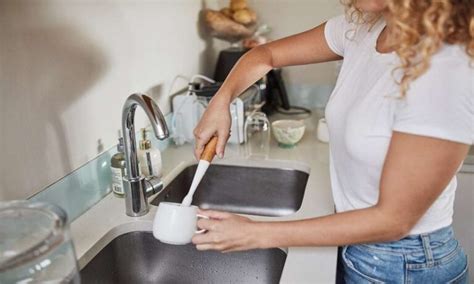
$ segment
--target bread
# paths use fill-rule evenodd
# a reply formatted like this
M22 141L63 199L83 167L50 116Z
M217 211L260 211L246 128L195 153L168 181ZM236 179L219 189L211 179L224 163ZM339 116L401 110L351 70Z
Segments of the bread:
M252 21L252 19L250 13L245 9L241 9L243 10L238 10L234 12L233 17L233 19L237 22L245 25L249 25Z
M220 25L229 21L230 19L227 17L222 13L218 11L209 10L205 10L204 13L205 22L207 23L210 28L215 27Z
M215 37L227 40L233 41L242 38L248 37L252 35L252 31L245 27L245 26L238 23L229 18L222 13L218 11L208 10L204 10L204 20L209 29L211 29Z
M233 11L229 8L224 8L220 10L221 13L230 18L234 17L233 16Z
M247 2L246 0L231 0L230 5L230 9L234 11L234 12L239 10L246 9L248 7Z
M257 15L255 11L249 8L246 9L250 15L252 22L252 23L256 23L257 21Z
M243 10L239 10L235 11L232 17L235 21L244 25L251 25L256 23L257 17L256 13L253 11L249 9L241 9Z

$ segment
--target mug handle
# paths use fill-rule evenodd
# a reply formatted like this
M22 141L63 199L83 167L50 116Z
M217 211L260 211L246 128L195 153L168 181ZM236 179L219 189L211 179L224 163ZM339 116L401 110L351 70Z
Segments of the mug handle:
M202 234L206 232L208 230L204 229L200 229L202 230L197 230L196 229L195 234ZM211 219L207 216L201 215L202 214L197 214L198 219L199 218L206 219Z

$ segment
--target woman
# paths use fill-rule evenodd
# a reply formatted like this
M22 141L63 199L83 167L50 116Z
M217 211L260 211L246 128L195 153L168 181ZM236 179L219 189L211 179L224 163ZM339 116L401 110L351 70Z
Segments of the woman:
M337 214L305 220L286 222L255 222L243 217L223 212L202 211L212 219L199 221L199 227L209 231L205 234L194 236L193 241L199 250L218 250L226 252L262 248L300 246L344 246L341 254L344 279L350 283L467 283L467 257L454 238L451 226L456 185L455 175L474 140L474 71L472 64L474 57L474 4L472 0L353 0L346 3L348 15L334 18L312 30L258 47L247 53L236 65L208 108L195 130L196 142L195 154L199 156L210 137L217 135L219 139L217 154L222 158L230 127L229 102L272 68L345 59L335 88L325 111L330 133L331 182Z

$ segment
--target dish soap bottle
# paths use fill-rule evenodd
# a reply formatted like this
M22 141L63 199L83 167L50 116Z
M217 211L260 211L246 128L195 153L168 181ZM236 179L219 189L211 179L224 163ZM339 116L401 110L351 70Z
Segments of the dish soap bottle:
M138 154L141 173L146 177L154 176L157 177L161 177L162 165L161 154L159 150L152 147L151 141L147 139L147 131L143 128L141 131L142 139L139 143L139 150Z
M126 170L124 150L124 142L123 137L119 137L119 142L117 146L117 153L113 155L111 159L112 181L112 190L116 196L120 197L124 197L123 178L125 176Z

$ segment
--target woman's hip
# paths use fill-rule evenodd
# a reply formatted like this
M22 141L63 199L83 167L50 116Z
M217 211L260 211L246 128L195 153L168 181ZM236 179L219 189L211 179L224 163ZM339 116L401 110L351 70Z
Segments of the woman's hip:
M346 283L467 283L467 257L455 238L450 226L431 233L407 237L399 241L394 242L346 246L342 250L340 256L341 266L344 270L343 275Z

